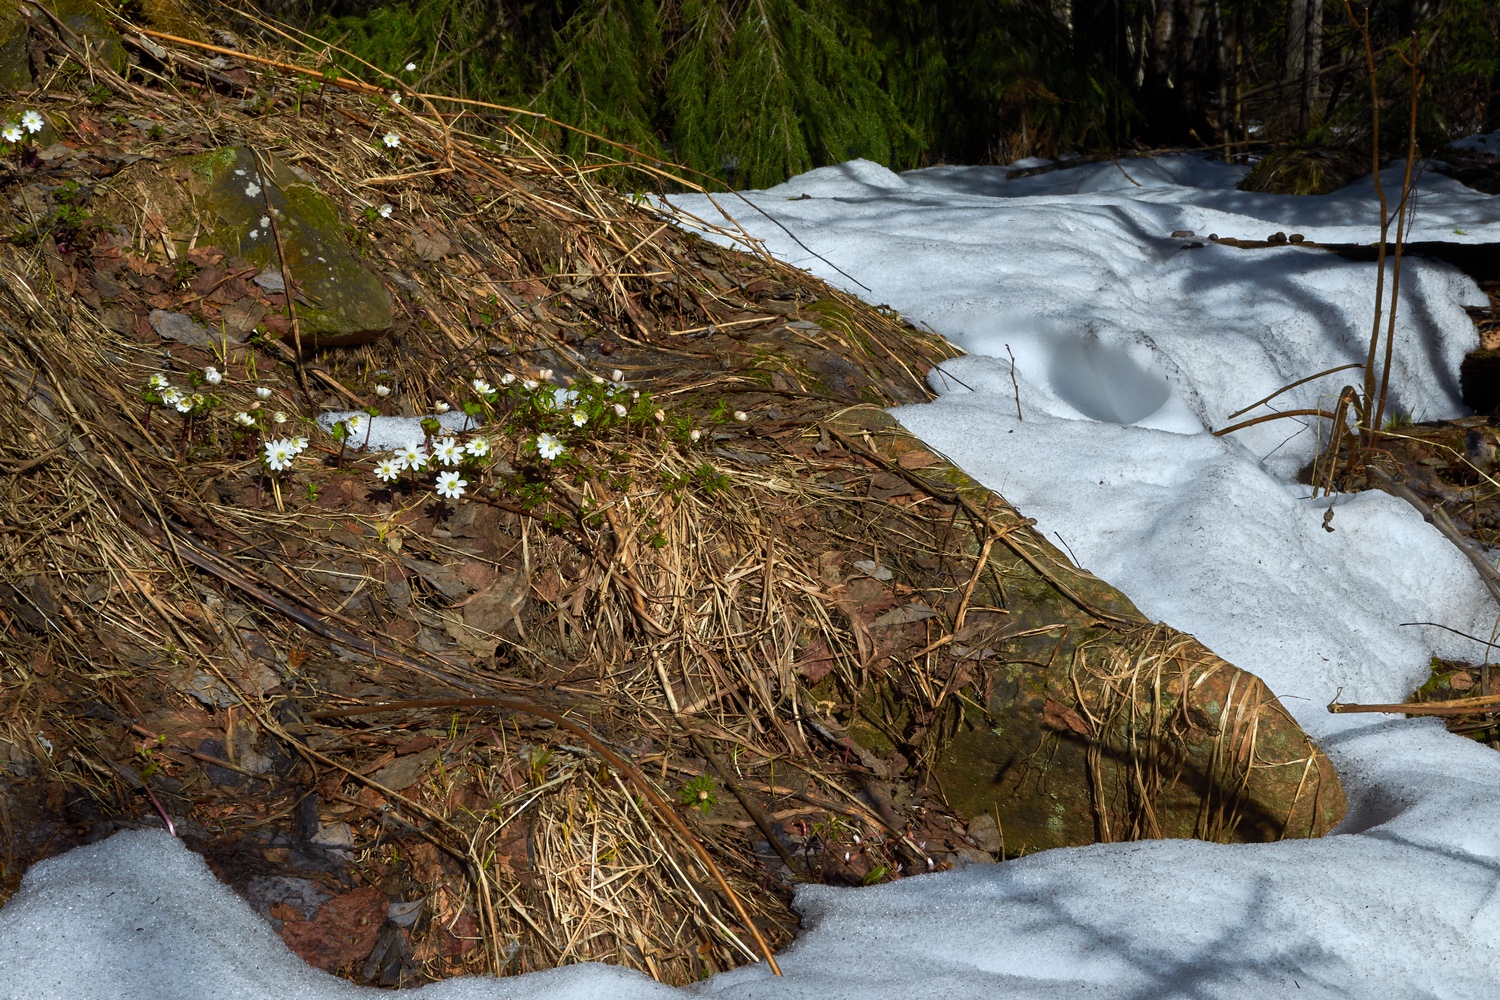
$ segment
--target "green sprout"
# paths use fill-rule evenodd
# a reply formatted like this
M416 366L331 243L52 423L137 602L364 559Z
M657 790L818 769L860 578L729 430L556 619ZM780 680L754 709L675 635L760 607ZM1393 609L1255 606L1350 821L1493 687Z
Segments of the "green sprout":
M717 804L715 783L712 778L706 775L702 775L695 778L685 784L680 793L680 801L686 806L699 809L701 813L707 814L712 807Z

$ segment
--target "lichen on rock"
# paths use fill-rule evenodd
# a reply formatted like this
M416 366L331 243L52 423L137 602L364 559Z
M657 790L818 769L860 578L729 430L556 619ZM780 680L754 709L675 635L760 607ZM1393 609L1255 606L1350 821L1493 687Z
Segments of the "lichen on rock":
M229 147L172 159L163 164L140 162L127 169L110 187L120 194L100 211L103 219L127 227L133 224L131 194L139 195L148 212L160 213L169 240L185 252L189 243L218 246L232 256L242 257L257 268L289 272L303 348L348 346L369 342L389 330L393 322L391 299L382 282L351 252L338 206L318 189L312 179L273 155L239 147Z

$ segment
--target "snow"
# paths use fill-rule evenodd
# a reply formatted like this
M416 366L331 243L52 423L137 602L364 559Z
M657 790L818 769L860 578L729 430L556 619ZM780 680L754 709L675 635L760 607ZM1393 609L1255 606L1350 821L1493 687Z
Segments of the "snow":
M335 426L351 417L359 417L368 424L367 429L347 438L347 447L352 451L387 452L414 444L421 444L428 435L421 425L426 420L436 420L444 433L459 434L482 426L482 421L459 410L408 417L396 416L369 416L363 411L351 410L326 412L318 415L317 422L324 432L331 434Z
M749 1000L975 997L1053 998L1472 997L1490 990L1500 968L1500 755L1425 720L1327 713L1327 701L1399 701L1425 678L1430 655L1483 659L1486 647L1420 621L1489 636L1498 614L1469 564L1410 508L1379 492L1334 498L1330 533L1322 525L1330 500L1313 501L1291 478L1315 450L1314 434L1290 418L1215 439L1231 413L1297 378L1364 358L1376 268L1295 245L1251 252L1169 236L1175 229L1260 239L1276 229L1318 240L1365 243L1377 238L1370 180L1318 199L1235 192L1242 170L1195 157L1111 162L1007 182L1002 168L937 168L900 175L863 161L815 171L750 198L805 243L731 197L716 199L776 254L948 336L970 353L933 373L937 402L895 411L904 424L1011 501L1148 614L1192 633L1229 660L1259 674L1336 762L1351 805L1337 833L1318 841L1228 846L1165 841L1068 849L860 890L803 887L804 932L780 959L784 980L755 965L678 992L616 967L582 966L508 980L462 979L423 988L435 998L664 998L689 994ZM0 998L344 998L365 992L302 965L199 859L162 832L130 832L35 866L0 915ZM1460 415L1456 371L1477 336L1461 307L1485 301L1472 281L1444 265L1410 258L1403 276L1393 398L1420 418ZM1414 238L1500 242L1500 200L1424 175ZM1326 406L1360 373L1344 370L1277 397L1280 409ZM703 220L718 216L700 197L680 204Z
M1451 148L1473 154L1500 154L1500 131L1496 131L1464 137L1451 143Z

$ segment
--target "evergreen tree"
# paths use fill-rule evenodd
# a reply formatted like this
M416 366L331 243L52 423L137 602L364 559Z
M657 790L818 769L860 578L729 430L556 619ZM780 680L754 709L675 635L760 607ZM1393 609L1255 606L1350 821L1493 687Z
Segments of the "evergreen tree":
M886 164L911 160L917 151L916 135L900 119L891 100L877 85L878 63L828 0L683 0L677 12L680 18L677 44L666 74L667 98L676 155L742 186L768 186L817 165L863 156Z
M664 110L661 106L660 82L665 62L660 5L654 0L602 0L581 6L555 36L551 49L551 76L531 103L559 120L646 152L660 155ZM590 145L579 133L568 133L560 139L567 153L582 159Z
M1348 23L1342 0L312 0L318 32L389 72L415 61L424 88L533 108L653 156L678 161L733 186L768 186L811 167L863 156L897 169L936 162L1002 162L1087 148L1117 149L1135 142L1205 144L1236 155L1268 140L1351 151L1367 136L1369 113L1362 44ZM1421 128L1424 148L1431 149L1456 132L1500 125L1500 5L1493 0L1404 0L1370 5L1384 103L1405 105L1403 52L1426 52ZM538 137L582 161L595 153L616 155L576 132L542 126ZM1403 115L1388 115L1382 139L1404 147Z

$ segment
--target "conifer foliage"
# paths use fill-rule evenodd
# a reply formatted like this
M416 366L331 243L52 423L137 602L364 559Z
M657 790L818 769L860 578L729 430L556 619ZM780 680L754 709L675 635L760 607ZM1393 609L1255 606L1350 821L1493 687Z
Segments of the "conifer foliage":
M940 162L998 162L1091 149L1117 150L1136 142L1204 146L1241 159L1271 143L1340 148L1357 158L1368 116L1362 47L1348 23L1342 0L309 0L315 30L360 58L393 72L415 63L404 82L503 104L527 107L650 155L681 163L733 187L767 187L812 167L862 156L898 169ZM1423 147L1432 149L1456 134L1500 125L1500 6L1493 0L1405 0L1367 5L1381 63L1382 89L1398 99L1409 51L1423 55ZM602 149L596 139L543 126L540 137L579 160ZM1405 148L1394 127L1385 138Z

